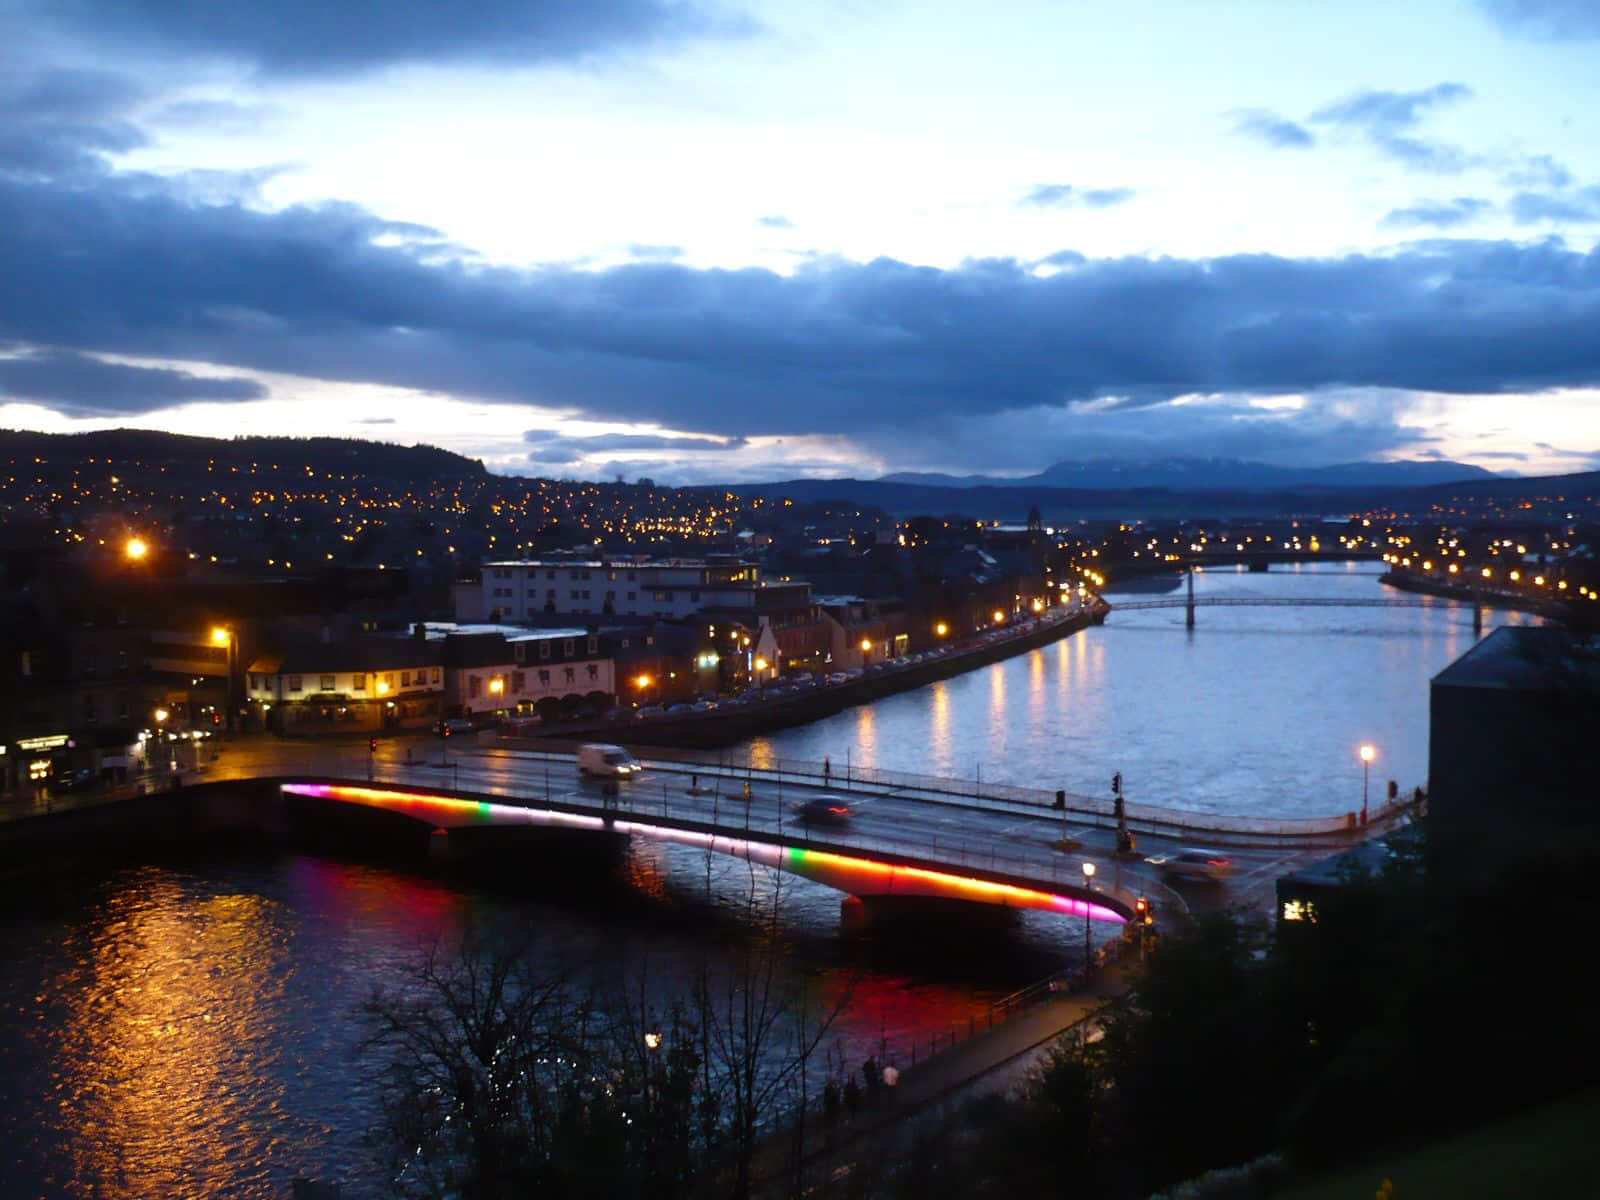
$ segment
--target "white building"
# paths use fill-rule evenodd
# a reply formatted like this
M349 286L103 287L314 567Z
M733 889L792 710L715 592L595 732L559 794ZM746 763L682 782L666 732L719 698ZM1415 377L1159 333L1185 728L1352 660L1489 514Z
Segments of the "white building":
M457 621L527 621L556 615L601 618L614 615L679 620L706 610L750 613L749 625L756 626L758 615L810 604L810 584L802 582L761 580L758 567L749 563L685 559L561 561L521 560L484 563L480 580L455 585L454 606Z

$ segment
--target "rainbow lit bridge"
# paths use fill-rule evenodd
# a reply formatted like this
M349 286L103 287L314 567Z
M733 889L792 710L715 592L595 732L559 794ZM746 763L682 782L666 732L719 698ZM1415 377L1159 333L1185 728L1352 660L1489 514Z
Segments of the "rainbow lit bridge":
M1033 909L1110 922L1124 922L1134 913L1135 894L1108 882L1088 888L1065 861L1016 858L969 845L918 845L916 854L881 839L861 839L842 829L825 841L804 825L784 830L781 815L770 830L751 826L748 808L739 811L739 825L696 810L682 816L644 814L611 804L581 804L470 798L435 792L328 781L293 781L280 784L281 794L385 811L443 831L492 827L544 829L675 843L736 857L817 882L871 905L891 901L956 901L1019 909Z

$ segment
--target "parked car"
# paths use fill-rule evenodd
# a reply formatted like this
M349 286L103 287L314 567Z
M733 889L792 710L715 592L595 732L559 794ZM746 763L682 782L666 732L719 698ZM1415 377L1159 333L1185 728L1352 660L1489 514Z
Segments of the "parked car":
M80 790L93 786L100 778L93 769L85 767L69 772L64 772L53 777L50 782L51 789L58 791L67 791Z
M801 822L810 825L837 827L845 826L850 823L853 815L852 809L845 799L836 795L824 794L803 802L797 806L796 813Z
M1219 850L1191 847L1184 847L1165 855L1152 856L1145 861L1156 866L1169 878L1219 882L1224 880L1232 873L1233 865L1229 857Z

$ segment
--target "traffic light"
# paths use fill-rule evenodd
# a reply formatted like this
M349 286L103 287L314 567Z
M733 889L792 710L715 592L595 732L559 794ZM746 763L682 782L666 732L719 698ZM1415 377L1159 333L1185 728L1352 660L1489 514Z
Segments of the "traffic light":
M1064 810L1066 794L1064 789L1058 789L1055 793L1053 808L1057 810Z
M1398 795L1398 788L1397 781L1392 779L1388 781L1387 790L1388 799L1392 802L1396 800Z
M369 740L369 754L376 754L378 747L378 739L372 736Z
M1141 896L1136 899L1134 919L1136 924L1145 926L1152 925L1154 921L1153 906L1147 898Z
M1120 794L1122 787L1122 777L1119 771L1113 774L1111 789L1114 794Z

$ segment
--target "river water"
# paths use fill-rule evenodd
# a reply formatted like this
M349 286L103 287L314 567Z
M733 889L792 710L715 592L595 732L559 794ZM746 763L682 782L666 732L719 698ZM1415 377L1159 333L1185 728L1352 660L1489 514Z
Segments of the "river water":
M500 921L552 932L564 949L615 974L638 968L667 981L754 935L744 906L778 885L736 862L677 848L635 846L613 886L582 898L464 889L386 868L295 854L215 854L82 875L0 878L0 1186L3 1197L286 1197L295 1175L338 1181L352 1200L385 1194L365 1139L378 1114L374 1063L360 1053L356 1008L375 986L405 989L426 946L476 923ZM1122 771L1130 799L1224 812L1284 816L1320 815L1360 807L1360 743L1377 746L1372 788L1392 776L1407 788L1425 780L1428 678L1473 644L1471 612L1442 600L1414 608L1201 608L1191 634L1179 609L1113 613L1106 624L1005 662L760 741L761 752L1106 794L1112 771ZM783 900L785 977L814 1011L842 1001L845 1011L827 1040L824 1069L850 1070L871 1052L907 1062L910 1045L982 1018L991 1000L1070 961L1083 925L1040 913L998 929L910 944L890 936L840 937L837 895L797 882ZM1369 565L1200 576L1201 597L1375 597L1385 594Z
M1113 611L1103 625L983 669L752 742L764 756L818 760L1015 784L1110 798L1111 776L1120 771L1129 802L1236 815L1292 818L1329 816L1360 808L1363 781L1360 745L1376 748L1370 772L1373 804L1390 778L1405 790L1427 783L1428 680L1474 644L1472 610L1453 601L1398 592L1378 583L1378 563L1279 566L1264 574L1233 568L1196 573L1196 600L1267 601L1260 607L1197 607L1195 630L1187 630L1183 608ZM1402 600L1414 608L1294 606L1308 600ZM1182 601L1182 589L1164 595L1107 592L1109 602ZM1535 620L1515 613L1494 612L1484 627Z

